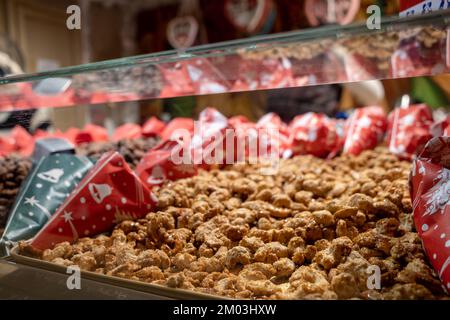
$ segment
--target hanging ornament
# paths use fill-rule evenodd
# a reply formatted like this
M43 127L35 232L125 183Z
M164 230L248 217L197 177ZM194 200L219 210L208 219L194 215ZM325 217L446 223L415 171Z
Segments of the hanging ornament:
M309 23L313 26L317 26L327 24L334 24L345 25L351 23L359 12L360 6L360 0L306 0L305 5L305 12Z
M187 48L193 45L197 36L199 27L198 23L194 17L190 16L186 16L184 17L178 17L170 21L167 28L167 36L168 40L172 47L178 49Z
M201 42L205 42L206 31L200 27L202 20L202 16L198 0L186 0L181 3L176 17L169 22L166 30L167 38L172 47L176 49L184 49L190 47L195 43L198 38Z
M248 34L267 33L271 30L274 22L276 13L274 4L272 0L225 0L225 15L233 26L237 29Z

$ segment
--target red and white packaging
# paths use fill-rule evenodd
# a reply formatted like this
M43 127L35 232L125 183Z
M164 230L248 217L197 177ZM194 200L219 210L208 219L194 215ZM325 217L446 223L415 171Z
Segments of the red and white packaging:
M86 124L83 129L83 131L85 131L89 133L92 137L93 141L98 142L103 141L107 141L109 140L109 136L107 130L103 127L98 125L90 124Z
M160 93L161 98L169 97L173 97L185 95L194 94L195 92L194 84L192 82L187 71L186 64L182 62L178 62L176 63L165 63L158 66L163 77L163 87Z
M222 165L226 163L226 156L227 148L234 152L231 148L232 139L234 139L234 132L228 123L228 119L222 114L215 109L207 107L199 115L199 119L195 123L194 133L190 144L190 148L193 156L193 160L196 165L200 165L207 170L212 165Z
M347 82L348 80L347 72L345 64L342 58L337 53L332 51L338 46L332 46L322 53L308 59L302 59L292 58L289 60L292 65L292 73L296 86L312 85L335 82Z
M228 123L228 119L216 110L212 108L207 108L199 114L199 120L195 123L195 127L191 130L190 125L194 126L194 122L187 122L178 117L168 124L163 135L163 141L157 146L149 151L144 157L138 165L136 171L140 178L150 187L161 185L167 180L175 180L192 176L197 174L197 169L200 167L208 169L210 165L217 164L221 165L225 163L226 139L226 134L225 130L229 128ZM185 123L190 123L187 128Z
M167 63L163 64L159 67L164 79L164 85L160 95L161 98L166 97L170 97L193 94L210 94L227 92L230 88L230 83L226 80L224 76L214 65L204 58L199 58L191 60L179 62L175 64L171 63Z
M48 222L31 241L31 246L41 250L54 247L55 244L66 241L71 243L84 236L90 236L111 230L113 226L123 220L130 219L134 220L144 216L156 206L157 198L130 168L122 156L116 152L109 152L102 157L58 209Z
M0 136L0 156L5 156L15 151L15 142L13 138L9 136L5 136L7 137Z
M239 116L234 116L228 119L228 124L234 128L236 128L243 125L253 124L254 126L254 123L252 122L246 117L242 115L237 115Z
M165 127L165 123L154 116L153 116L145 122L142 128L142 132L143 136L148 137L154 137L161 136L162 133Z
M18 125L13 128L8 136L0 136L0 156L5 156L11 153L17 153L23 156L31 156L34 149L35 140L33 136L32 136L21 126Z
M137 174L149 187L158 186L169 180L175 180L196 175L199 168L208 169L219 166L241 162L247 159L268 160L279 159L281 140L285 148L289 147L288 128L276 114L269 114L264 117L256 124L249 121L244 117L235 117L229 120L214 108L206 108L199 114L199 120L195 122L193 133L188 130L177 131L175 127L171 132L169 140L164 141L146 154L137 167ZM282 131L282 138L279 137ZM182 125L180 129L185 129Z
M432 42L430 45L418 40L418 34L422 31L424 27L419 27L411 26L408 30L399 32L400 42L398 47L391 58L391 77L407 77L426 76L448 72L450 64L450 54L448 48L450 44L449 40L448 29L447 32L447 40L443 36L441 41ZM434 11L450 9L450 2L445 0L400 0L400 16L410 16L427 14ZM438 30L446 31L442 27L433 26Z
M279 129L282 133L287 135L289 130L287 124L283 122L281 118L275 113L271 112L266 114L257 121L256 126L262 128L274 128Z
M405 108L397 108L389 115L388 134L387 140L388 142L390 152L403 158L412 159L432 137L431 131L431 127L433 124L433 117L430 108L424 104L417 105L412 105Z
M387 117L383 109L378 106L370 106L367 107L356 109L347 121L346 130L345 141L343 149L343 153L357 155L363 151L375 148L384 137L387 127Z
M337 131L336 122L329 118L324 114L319 114L311 112L295 117L289 125L290 131L291 148L293 155L310 154L319 157L326 157L337 152L341 145L340 141L340 137Z
M404 17L405 16L419 15L429 13L434 11L443 10L450 8L450 2L441 0L400 0L400 16Z
M118 141L128 139L134 139L141 138L142 136L142 129L140 125L132 123L128 123L117 127L112 136L112 141Z
M250 121L246 118L242 116L237 116L229 119L228 123L234 131L234 155L232 159L237 162L242 161L249 158L253 154L257 155L257 150L252 149L251 146L257 146L258 142L258 130L255 123ZM230 155L228 154L229 150L227 150L227 155L230 159Z
M67 131L63 133L66 139L75 145L78 145L86 143L90 143L94 141L92 135L88 132L79 129L74 127L70 127Z
M265 129L260 131L260 135L264 139L266 139L269 146L268 150L266 150L267 155L273 152L278 153L281 157L285 158L289 158L292 154L291 147L291 143L290 130L287 124L283 122L281 118L277 114L273 113L268 113L259 119L255 126L259 129Z
M150 187L162 185L166 180L176 180L193 176L197 174L197 167L193 162L191 156L189 153L188 142L180 140L176 141L168 140L161 143L149 151L141 160L136 169L136 173L145 184Z
M196 94L212 94L228 92L231 86L222 73L211 63L205 58L199 58L186 62L186 67L187 73L189 77L193 84Z
M34 137L29 134L27 130L22 127L18 125L13 128L11 132L11 136L15 143L15 148L17 152L24 156L29 156L33 153L35 141Z
M163 141L170 140L175 140L177 139L177 135L182 131L183 131L183 137L187 135L191 136L193 134L194 130L194 120L190 118L186 118L178 117L179 118L175 118L168 123L162 131L161 134L161 138Z
M332 47L332 53L338 58L339 62L337 60L335 65L331 66L339 71L338 67L341 63L343 65L343 69L345 73L344 81L351 82L368 80L377 79L386 75L382 74L374 62L370 59L360 54L356 53L349 52L344 46L336 45Z
M413 77L431 75L445 73L447 69L446 66L446 60L443 53L445 49L445 43L438 43L431 48L426 48L418 42L416 38L412 38L407 40L403 40L397 50L393 54L391 58L391 77L396 78Z
M436 137L429 141L419 156L414 162L410 178L411 195L413 203L414 219L416 229L422 240L424 248L431 264L442 281L444 286L448 291L450 287L450 179L450 137Z
M450 136L450 124L448 125L447 125L443 132L443 136Z
M236 117L230 119L229 122L234 131L234 154L230 154L233 150L226 149L227 160L230 159L236 162L242 162L246 160L260 162L268 162L280 157L289 147L289 135L287 125L283 123L280 117L272 112L264 116L256 123L251 122L246 119L240 119Z
M434 137L443 136L450 136L450 116L447 116L444 120L434 123L432 127L431 131Z
M87 124L82 130L75 128L71 128L65 132L65 133L69 140L78 145L82 143L98 142L105 141L109 140L108 132L105 128L100 126L91 124Z
M305 81L302 79L297 83L292 74L292 65L289 59L285 58L280 59L269 59L259 60L247 59L241 61L238 70L239 78L233 83L232 91L255 90L260 89L283 88L290 87L296 85L304 85Z

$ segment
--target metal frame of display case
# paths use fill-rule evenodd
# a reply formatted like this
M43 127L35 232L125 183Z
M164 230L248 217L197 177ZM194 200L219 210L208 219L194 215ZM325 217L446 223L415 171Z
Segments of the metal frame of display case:
M16 299L20 300L39 299L65 299L69 300L76 299L107 299L122 300L131 299L135 300L148 299L156 300L170 298L159 295L141 291L130 288L120 287L113 284L97 281L82 277L79 289L75 288L70 291L67 286L67 281L70 275L13 262L10 258L6 258L0 259L0 299Z

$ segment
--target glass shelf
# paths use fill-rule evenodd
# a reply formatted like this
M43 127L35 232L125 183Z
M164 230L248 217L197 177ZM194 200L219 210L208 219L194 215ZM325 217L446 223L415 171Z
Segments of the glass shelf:
M392 17L383 19L380 30L369 30L365 23L346 26L330 26L299 31L262 36L189 48L184 51L169 51L88 64L39 73L9 76L0 79L0 111L6 111L46 107L54 107L127 101L195 95L306 86L324 84L435 75L450 72L450 10L406 18Z

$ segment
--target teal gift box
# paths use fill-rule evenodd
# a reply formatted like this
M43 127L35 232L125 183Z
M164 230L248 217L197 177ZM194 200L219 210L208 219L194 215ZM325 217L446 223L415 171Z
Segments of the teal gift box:
M8 219L4 233L0 241L0 250L1 256L7 255L10 248L16 243L21 240L26 240L32 238L46 223L57 209L63 202L91 168L93 164L92 160L86 157L71 154L57 153L43 157L36 163L31 172L22 186Z

